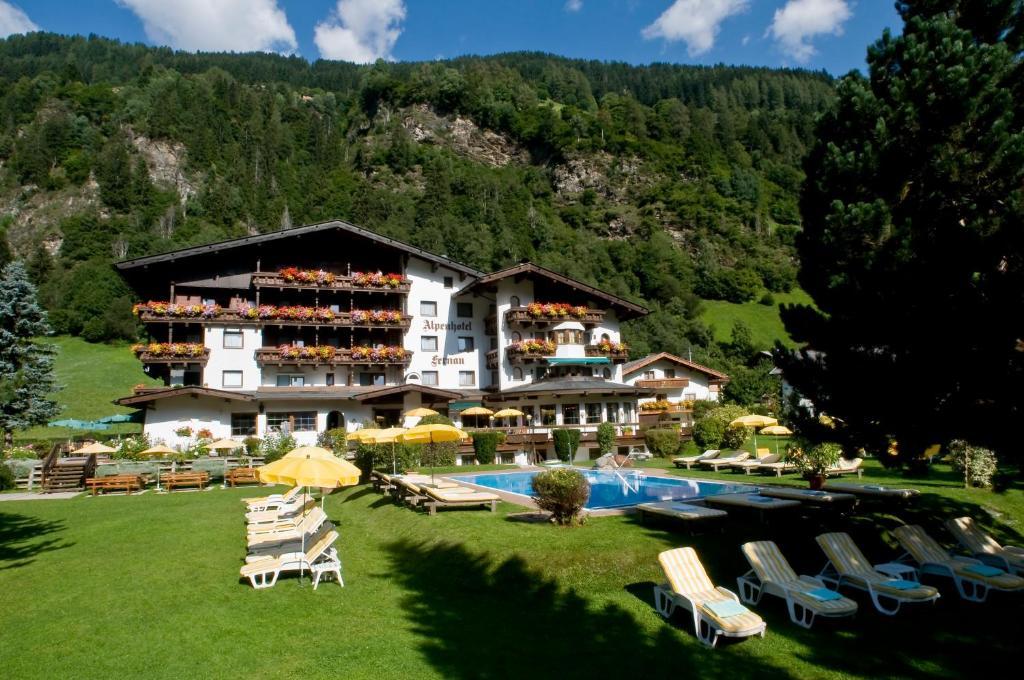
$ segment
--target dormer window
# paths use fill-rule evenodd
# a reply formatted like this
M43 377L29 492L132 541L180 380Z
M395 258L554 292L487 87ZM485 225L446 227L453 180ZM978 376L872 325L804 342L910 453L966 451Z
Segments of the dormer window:
M517 308L522 306L519 296L514 295L510 297L510 306L513 308Z

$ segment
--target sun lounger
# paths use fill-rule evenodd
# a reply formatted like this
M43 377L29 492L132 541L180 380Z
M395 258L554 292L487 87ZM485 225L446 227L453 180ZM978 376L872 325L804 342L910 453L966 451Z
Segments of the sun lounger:
M797 466L791 462L780 460L780 461L769 463L764 463L756 468L756 471L765 474L775 474L775 476L780 477L784 474L798 472Z
M335 530L335 525L327 519L319 528L302 537L271 543L260 543L247 550L246 563L268 556L277 557L285 553L300 552L307 547L313 544L329 531Z
M677 501L664 501L658 502L643 503L636 506L642 522L646 515L657 515L691 523L703 522L708 520L723 519L727 517L727 512L720 510Z
M295 540L301 540L303 536L316 532L327 519L326 515L322 509L318 507L303 517L299 523L291 527L278 527L265 530L256 530L247 532L247 548L252 549L262 545L272 544Z
M705 498L705 503L719 507L725 507L730 509L737 508L757 511L761 520L765 519L765 512L791 509L799 507L801 502L793 500L787 500L772 498L754 493L746 494L730 494L711 495Z
M304 488L297 486L291 488L282 494L272 494L264 497L246 498L242 499L248 506L248 511L258 511L270 509L274 506L278 506L283 503L292 502L302 491Z
M717 457L710 459L700 461L697 463L703 467L708 467L717 472L722 467L728 466L734 463L746 460L751 456L748 452L735 452L728 456L722 456L721 454Z
M977 526L973 519L969 517L961 517L946 521L946 526L959 543L976 558L985 563L1019 575L1024 575L1024 548L1013 546L1002 546L993 537Z
M306 552L290 553L274 558L269 556L244 565L240 568L240 576L248 578L253 588L260 589L273 587L282 572L291 571L310 571L314 580L313 587L316 588L323 573L334 573L340 586L344 586L341 574L341 565L336 551L332 546L338 537L337 532L331 531L314 543Z
M486 492L481 492L465 487L461 487L454 489L435 489L427 487L421 487L427 498L420 504L427 508L430 515L435 515L438 508L444 508L474 506L489 506L492 513L496 511L496 507L500 497L494 494Z
M825 507L833 507L845 504L854 505L857 500L855 495L828 491L783 487L763 487L759 491L760 495L779 499L794 500L813 505Z
M872 484L860 484L844 482L827 482L824 486L825 490L854 494L863 499L905 501L917 498L920 494L919 490L908 488L893 488Z
M936 589L916 582L899 579L877 572L846 532L821 534L815 539L827 557L827 563L818 577L838 590L844 584L867 592L877 610L885 615L895 615L903 603L914 603L935 602L940 596Z
M736 594L723 587L716 587L711 581L692 547L684 547L662 552L658 558L668 582L654 587L655 606L659 613L668 620L678 606L691 612L696 635L704 644L715 647L720 637L748 637L754 635L764 636L766 625L760 616L741 605Z
M246 523L253 527L262 524L273 524L283 522L294 522L296 517L300 516L310 511L316 504L315 499L307 499L304 505L300 502L296 504L283 507L281 510L270 510L258 512L250 512L246 513L245 517Z
M779 462L780 458L779 454L770 454L761 458L750 460L751 459L730 463L729 467L737 470L741 470L748 475L753 471L758 469L763 465Z
M744 544L741 549L752 569L737 580L741 600L756 606L765 593L785 599L791 620L803 628L811 628L816 616L831 618L853 616L857 610L857 603L827 588L820 578L796 574L775 543L771 541L757 541Z
M860 458L855 458L851 460L841 458L836 464L825 471L826 476L841 476L849 474L855 474L860 478L863 474L863 470L861 467L863 460Z
M691 469L692 466L701 462L701 461L713 459L721 453L720 450L707 450L700 455L674 458L672 461L676 468L682 468Z
M413 507L417 507L428 500L427 490L430 483L430 478L420 479L422 478L394 477L394 494L396 501L405 503ZM429 487L439 491L443 491L450 494L465 494L476 493L477 490L450 482L439 482Z
M990 590L1014 592L1024 590L1024 578L985 564L977 559L951 555L921 527L916 525L904 525L893 530L894 536L906 552L905 558L909 558L916 562L922 574L933 574L952 578L961 597L966 600L978 602L986 601Z

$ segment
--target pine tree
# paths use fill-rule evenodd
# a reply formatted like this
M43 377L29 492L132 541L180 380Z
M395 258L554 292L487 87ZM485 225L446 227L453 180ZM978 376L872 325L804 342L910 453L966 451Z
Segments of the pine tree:
M8 243L6 230L0 228L0 268L5 266L12 260L12 254Z
M35 288L31 283L21 262L15 261L4 267L0 281L0 429L5 447L13 446L13 430L44 424L59 412L59 407L49 396L54 390L53 365L54 347L37 343L37 338L51 332L46 315L37 302Z

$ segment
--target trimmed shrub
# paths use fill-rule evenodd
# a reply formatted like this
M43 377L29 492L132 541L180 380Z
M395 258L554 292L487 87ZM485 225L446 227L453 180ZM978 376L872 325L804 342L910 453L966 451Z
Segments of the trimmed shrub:
M571 462L575 454L579 447L580 439L580 434L579 430L573 429L554 429L552 432L556 456L564 462Z
M456 462L456 456L458 448L458 442L443 442L427 445L420 445L421 450L420 455L421 465L437 467L447 467L454 466Z
M741 447L750 433L749 428L730 428L729 423L747 412L743 407L735 405L717 405L702 414L700 418L695 417L693 432L694 441L704 449L735 449Z
M989 487L997 470L997 459L995 453L988 449L971 445L964 440L954 440L949 444L950 462L954 470L963 476L965 488L976 487Z
M0 491L15 488L16 483L14 471L5 462L0 462Z
M596 434L599 452L603 455L613 451L615 443L615 426L611 423L603 422L598 425Z
M403 444L367 444L359 443L356 449L356 464L366 475L372 470L378 470L390 473L393 469L400 473L419 465L421 447Z
M496 431L494 432L473 432L471 435L473 440L474 452L478 463L483 464L489 464L494 462L497 448L500 442L502 433Z
M571 525L583 523L580 514L589 497L590 487L582 473L577 470L565 468L542 471L533 477L534 500L541 509L552 513L553 520L561 525Z
M449 417L439 414L435 415L425 416L418 421L417 425L439 424L450 425L454 425L453 421Z
M676 454L680 447L679 433L675 430L669 429L652 429L645 430L644 434L646 447L653 455L661 458L672 456Z
M252 436L244 438L244 444L247 456L255 456L259 454L261 447L261 440L257 437Z

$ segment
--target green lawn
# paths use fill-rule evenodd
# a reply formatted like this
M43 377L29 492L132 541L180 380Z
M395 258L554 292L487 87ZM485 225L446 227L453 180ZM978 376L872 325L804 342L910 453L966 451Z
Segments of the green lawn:
M770 348L778 338L785 346L796 346L788 334L779 316L779 304L812 304L809 294L796 287L791 293L774 293L775 305L771 306L762 305L757 301L739 304L716 300L704 301L702 319L712 328L716 341L729 342L735 321L742 320L751 330L753 341L759 347Z
M56 381L59 387L54 396L63 409L55 420L69 418L91 420L118 413L132 413L132 409L111 404L114 399L129 395L136 384L161 384L147 376L127 344L90 344L80 338L67 336L57 336L43 341L58 348L55 364ZM68 429L43 426L29 429L18 433L16 439L62 439L82 432ZM136 424L115 424L109 432L138 432L141 427Z
M803 630L789 623L782 602L768 597L756 608L768 622L767 636L709 651L696 642L686 617L664 622L652 608L651 587L662 579L656 560L660 550L694 544L716 583L732 588L746 567L738 546L746 540L771 538L779 542L798 570L816 574L823 561L812 537L826 528L849 529L876 563L897 556L884 531L900 522L896 515L859 513L853 520L793 519L767 527L742 519L730 520L725 532L689 537L669 524L641 525L632 517L596 518L580 529L514 522L506 516L520 508L505 504L494 514L481 510L443 511L433 518L397 506L362 485L328 497L326 512L339 527L346 588L327 583L315 592L290 578L268 591L254 591L236 578L244 552L241 497L254 494L251 489L0 503L0 590L4 595L0 642L4 677L119 677L548 678L660 677L813 678L848 677L998 677L1017 664L1021 597L999 596L984 605L960 603L946 582L936 581L945 595L936 607L922 607L888 619L863 607L854 621ZM936 529L943 517L971 513L1008 543L1023 543L1024 493L1019 486L1004 493L959 489L949 470L939 469L933 477L913 484L926 492L918 508L900 516ZM886 483L905 482L871 464L868 478ZM732 474L689 473L694 477L743 478Z

